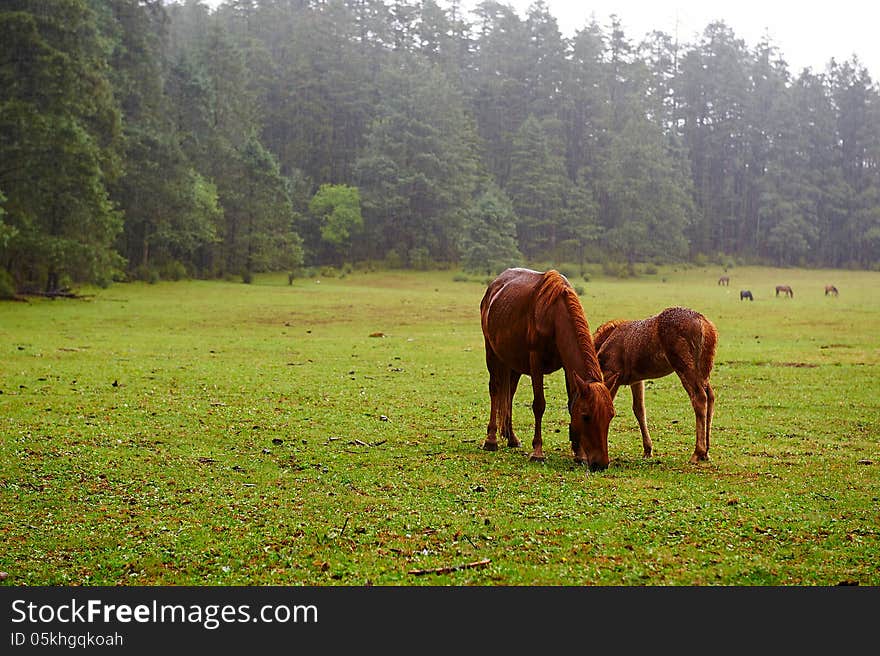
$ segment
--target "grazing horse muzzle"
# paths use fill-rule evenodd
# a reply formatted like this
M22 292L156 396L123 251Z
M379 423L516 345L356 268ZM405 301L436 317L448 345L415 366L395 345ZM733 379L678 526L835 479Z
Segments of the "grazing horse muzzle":
M569 424L569 436L576 463L588 466L589 470L593 472L607 470L610 460L607 449L607 436L605 439L599 438L604 447L591 445L590 442L596 440L595 436L591 437L585 434L583 441L579 433L572 424Z
M600 456L595 459L591 459L589 455L583 457L578 455L578 445L574 442L571 447L575 453L575 462L582 465L586 465L591 472L599 471L603 471L608 468L610 460L607 456Z
M604 464L600 462L593 462L589 463L589 468L591 472L602 471L607 470L609 462L608 464L607 460Z

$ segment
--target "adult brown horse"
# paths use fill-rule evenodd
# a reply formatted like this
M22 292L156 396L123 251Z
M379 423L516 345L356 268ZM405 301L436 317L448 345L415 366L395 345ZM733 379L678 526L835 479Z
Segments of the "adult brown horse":
M718 280L718 285L723 286L729 286L730 279L729 276L724 275L726 276L721 276Z
M837 288L833 285L826 285L825 288L825 295L827 296L829 295L838 296L839 293Z
M660 378L675 372L689 396L696 416L696 443L695 450L690 460L692 464L708 459L711 425L714 412L715 395L709 380L714 360L718 335L714 324L701 313L682 307L670 307L651 317L641 320L618 320L606 322L599 327L594 335L594 342L605 381L613 399L621 385L630 385L632 394L632 407L642 433L644 457L650 457L654 450L646 423L644 396L644 380Z
M565 277L555 270L539 272L521 268L512 268L504 271L490 283L481 301L481 324L485 340L486 362L489 375L490 415L484 449L494 451L498 449L497 435L498 429L511 448L521 446L512 426L512 401L521 375L530 375L533 392L532 408L535 421L531 460L544 461L541 424L546 404L543 386L543 376L564 368L570 418L569 435L576 462L588 465L591 470L606 469L609 462L607 440L608 428L614 413L613 400L603 380L588 323L577 295Z
M789 298L793 298L793 291L791 287L787 285L777 285L775 289L775 294L778 298L781 292L784 296L788 296Z

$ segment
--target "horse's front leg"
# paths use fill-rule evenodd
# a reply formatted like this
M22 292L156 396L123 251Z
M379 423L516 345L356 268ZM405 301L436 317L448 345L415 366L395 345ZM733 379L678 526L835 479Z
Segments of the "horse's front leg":
M575 434L573 425L570 421L569 426L569 438L572 450L574 454L574 459L577 464L588 464L589 460L580 442L579 435ZM565 378L568 403L568 409L571 414L573 393L572 385L567 371Z
M653 444L648 429L646 419L646 410L644 398L645 388L644 381L638 381L630 386L632 394L632 408L641 432L643 443L643 457L647 458L652 456L653 452Z
M533 450L530 456L530 460L537 461L544 461L545 457L543 452L541 432L542 418L546 405L543 388L543 375L540 368L536 362L537 356L532 355L531 359L533 360L531 377L533 392L533 401L532 406L535 422L534 433L534 437L532 442Z

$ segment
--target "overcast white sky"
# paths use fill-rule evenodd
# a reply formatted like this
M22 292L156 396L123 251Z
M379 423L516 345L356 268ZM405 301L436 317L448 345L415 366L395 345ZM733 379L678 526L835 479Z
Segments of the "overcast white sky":
M619 17L629 41L637 44L644 35L656 29L678 36L681 42L694 43L707 25L714 20L723 20L749 48L754 47L766 33L784 56L794 76L805 66L821 73L832 56L839 61L847 60L855 53L869 71L873 80L880 80L880 1L876 0L780 0L678 0L667 2L660 0L544 0L550 12L557 20L564 36L570 36L590 22L594 14L600 25L607 29L612 12ZM508 0L504 3L512 6L523 19L533 0ZM480 0L461 0L464 8L476 6ZM203 0L209 5L217 6L223 0ZM440 6L449 6L448 0L439 0Z
M612 12L618 16L629 40L637 44L645 34L656 29L678 36L681 42L696 42L706 25L715 20L723 20L751 49L767 34L780 51L795 76L803 67L811 67L816 72L821 72L832 57L842 62L856 53L875 81L880 79L880 2L876 0L826 0L819 2L812 0L735 0L724 2L713 0L680 0L668 2L657 0L544 0L550 13L557 19L561 32L568 37L590 22L594 13L600 25L607 28ZM509 4L524 18L533 0L508 0ZM476 6L480 0L465 0L464 6Z

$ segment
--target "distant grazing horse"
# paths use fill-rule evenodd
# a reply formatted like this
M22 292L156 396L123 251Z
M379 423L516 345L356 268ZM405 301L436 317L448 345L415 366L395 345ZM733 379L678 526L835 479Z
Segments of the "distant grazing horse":
M718 280L718 285L729 286L730 279L729 276L721 276Z
M789 298L793 298L793 291L791 287L787 285L777 285L775 289L776 294L777 298L781 292L784 296L788 296Z
M480 303L482 331L485 339L486 363L489 373L490 415L484 449L494 452L498 448L496 435L498 428L510 447L521 446L512 426L512 401L521 375L530 375L533 392L533 410L535 421L531 460L543 461L541 422L545 407L543 376L564 368L570 416L569 436L576 461L594 470L607 468L609 462L607 440L609 425L614 413L613 399L604 383L588 323L577 295L565 277L553 269L544 273L521 268L506 269L490 283Z
M751 292L749 291L751 290L741 290L740 293L740 300L748 299L753 302L753 297Z
M650 457L654 450L646 423L644 396L644 380L660 378L675 372L689 396L695 413L696 423L696 446L690 462L695 463L709 459L710 431L714 411L715 395L709 381L717 345L717 332L713 323L699 312L684 307L671 307L647 319L630 321L618 320L606 322L598 328L593 337L605 382L613 399L621 385L630 385L632 394L632 406L642 434L644 457Z
M838 296L838 289L833 285L826 285L825 288L825 295L828 296L829 294L834 296Z

